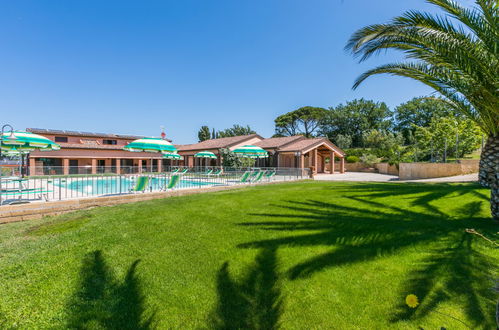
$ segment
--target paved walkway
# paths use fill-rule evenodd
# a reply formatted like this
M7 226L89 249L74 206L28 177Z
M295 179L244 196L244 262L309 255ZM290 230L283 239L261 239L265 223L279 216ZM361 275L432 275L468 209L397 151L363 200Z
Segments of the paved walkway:
M378 182L472 182L478 180L478 175L477 173L465 175L427 179L414 180L400 181L398 176L388 175L375 173L355 172L348 172L343 174L320 174L315 176L315 180L322 181L355 181Z

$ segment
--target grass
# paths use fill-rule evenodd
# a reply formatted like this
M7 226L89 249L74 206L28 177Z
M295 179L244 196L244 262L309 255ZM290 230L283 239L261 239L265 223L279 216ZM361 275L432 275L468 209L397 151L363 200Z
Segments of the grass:
M498 224L492 222L488 208L488 192L474 184L427 184L303 182L245 188L240 190L185 196L89 210L41 220L0 225L0 328L93 328L97 329L200 328L317 329L321 328L358 329L435 329L443 326L449 329L495 329L494 310L498 295L491 289L498 277L499 250L481 238L465 232L465 228L473 228L494 240L498 239ZM405 296L412 293L418 296L420 304L415 310L405 306Z

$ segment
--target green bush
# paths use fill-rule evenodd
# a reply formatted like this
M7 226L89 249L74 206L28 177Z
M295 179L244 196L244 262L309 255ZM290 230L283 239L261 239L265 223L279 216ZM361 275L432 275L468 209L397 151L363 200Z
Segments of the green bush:
M346 157L346 162L349 163L355 163L360 161L360 158L357 156L350 156Z
M380 160L376 155L370 154L363 154L360 159L362 163L363 163L370 167L373 167L375 164L380 162Z

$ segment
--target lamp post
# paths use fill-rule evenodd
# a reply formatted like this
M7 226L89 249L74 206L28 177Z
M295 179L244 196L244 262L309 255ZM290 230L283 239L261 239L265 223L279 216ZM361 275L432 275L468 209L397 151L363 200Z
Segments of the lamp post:
M12 141L17 139L14 134L14 130L12 126L8 124L6 124L2 126L0 136L0 161L2 158L2 147L1 149L2 142L4 138L4 133L6 128L9 128L10 130L10 135L8 139L8 140ZM1 196L2 188L2 170L0 166L0 207L2 204L2 194Z

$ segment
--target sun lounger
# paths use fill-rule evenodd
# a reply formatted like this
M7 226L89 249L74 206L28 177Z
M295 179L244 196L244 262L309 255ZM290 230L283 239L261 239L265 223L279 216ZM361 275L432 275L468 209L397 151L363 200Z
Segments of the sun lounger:
M223 170L221 169L217 169L217 170L211 173L210 175L214 176L218 176L221 175Z
M166 185L166 189L171 189L175 188L175 187L180 181L180 177L182 177L178 174L171 176L170 180L169 181L167 187Z
M170 173L172 174L176 174L178 171L179 173L179 170L181 169L177 168L175 169Z
M136 182L134 186L131 190L131 192L143 192L148 188L150 179L146 176L142 176L138 177Z
M5 200L1 203L3 204L26 203L30 201L26 199L22 199L22 197L29 197L35 195L41 200L43 196L47 202L48 198L47 193L53 192L50 190L45 190L41 188L31 188L29 189L10 189L6 191L1 191L2 201L5 197L9 197L13 198L17 197L19 199L11 200Z
M259 172L258 172L256 176L253 178L251 182L255 183L260 181L262 178L265 172L261 171Z
M270 170L265 173L265 177L268 179L272 178L276 173L276 171L274 170Z
M177 174L183 174L187 173L189 169L187 168L184 169Z
M241 176L240 181L242 183L246 183L250 181L250 176L251 172L248 171L246 172Z

